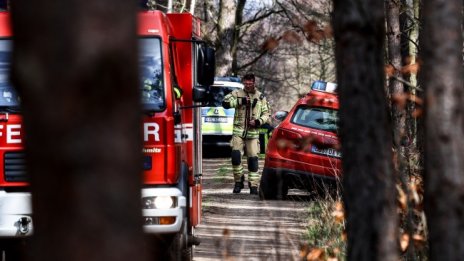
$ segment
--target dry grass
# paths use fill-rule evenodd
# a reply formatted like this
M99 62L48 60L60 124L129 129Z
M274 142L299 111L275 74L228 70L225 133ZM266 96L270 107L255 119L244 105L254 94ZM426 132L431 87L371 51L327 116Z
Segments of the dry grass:
M345 254L346 244L344 230L345 223L344 216L343 206L339 198L334 198L326 196L328 197L319 197L309 203L308 212L308 217L307 232L304 236L306 243L301 247L300 256L303 260L328 260L332 261L345 259Z

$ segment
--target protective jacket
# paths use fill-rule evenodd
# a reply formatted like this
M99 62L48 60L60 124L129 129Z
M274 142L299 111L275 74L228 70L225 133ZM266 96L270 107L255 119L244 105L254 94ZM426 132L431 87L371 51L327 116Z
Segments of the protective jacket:
M248 139L259 138L259 127L268 121L270 114L268 103L263 94L257 90L253 93L249 93L241 89L232 92L225 96L222 104L224 108L228 109L231 108L235 108L233 128L233 135ZM250 119L255 121L255 127L251 127L249 124ZM246 98L248 95L249 99Z

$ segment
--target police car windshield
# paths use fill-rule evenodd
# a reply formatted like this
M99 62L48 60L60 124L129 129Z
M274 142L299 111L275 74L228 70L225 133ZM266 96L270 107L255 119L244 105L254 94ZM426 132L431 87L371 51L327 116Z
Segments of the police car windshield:
M241 89L238 87L220 86L220 87L212 85L209 91L210 98L207 103L206 106L214 107L218 107L222 106L222 102L225 96L231 92L237 89Z
M291 122L301 126L307 127L320 130L333 132L336 133L338 129L338 111L333 109L316 107L300 106L296 110L292 118Z
M139 60L141 79L141 83L142 103L145 110L154 111L162 111L165 107L164 85L163 78L163 67L160 38L139 38L139 49L140 51Z
M11 61L12 39L0 39L0 107L3 111L6 110L15 110L19 109L20 99L10 82L9 77L10 67Z

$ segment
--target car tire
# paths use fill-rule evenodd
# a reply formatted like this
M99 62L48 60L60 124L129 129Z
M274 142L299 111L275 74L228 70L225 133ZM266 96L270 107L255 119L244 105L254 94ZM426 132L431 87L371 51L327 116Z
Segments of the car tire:
M286 199L288 193L289 187L288 189L288 185L283 175L281 173L276 175L277 194L277 199L284 200Z
M276 199L277 197L277 184L275 174L275 172L268 170L270 169L264 168L262 174L260 182L259 193L259 195L260 199L264 200L271 199Z

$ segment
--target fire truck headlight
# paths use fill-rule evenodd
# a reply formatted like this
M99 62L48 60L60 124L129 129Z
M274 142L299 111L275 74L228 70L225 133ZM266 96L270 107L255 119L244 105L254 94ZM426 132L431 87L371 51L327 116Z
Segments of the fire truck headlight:
M145 209L166 209L173 208L177 207L177 199L176 197L166 196L153 196L151 197L143 197L142 200L142 208Z
M146 197L142 199L142 207L145 209L153 209L154 207L154 197Z
M170 196L159 196L154 199L154 204L155 208L160 209L168 209L174 207L174 203L175 203L172 197Z

